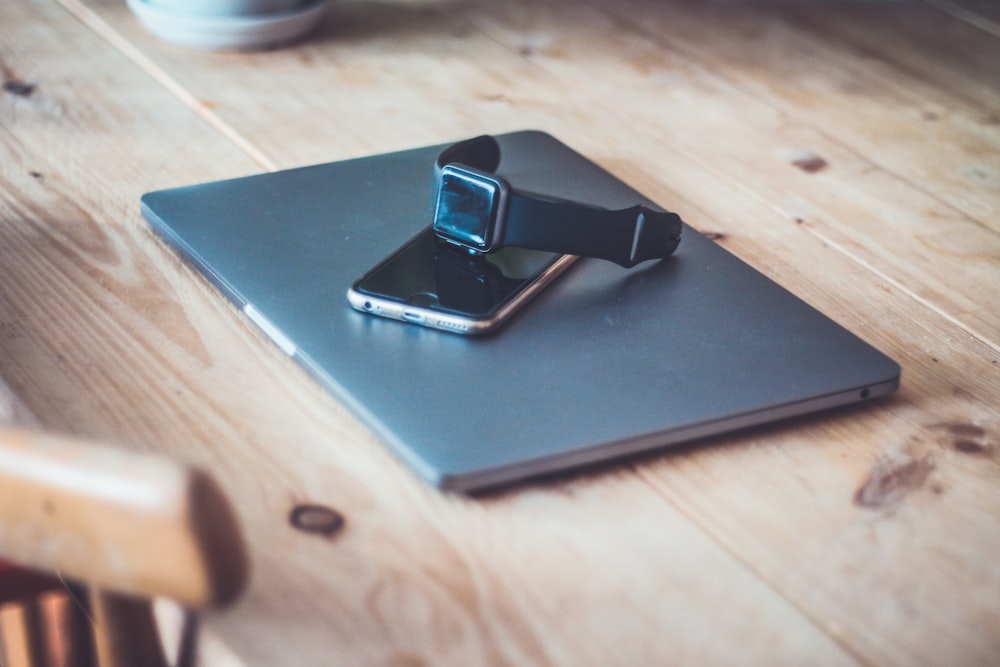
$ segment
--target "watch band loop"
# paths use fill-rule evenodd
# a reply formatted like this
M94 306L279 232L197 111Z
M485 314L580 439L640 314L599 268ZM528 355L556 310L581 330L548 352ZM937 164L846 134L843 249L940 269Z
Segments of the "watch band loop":
M499 143L492 135L482 135L459 142L449 147L439 154L436 164L436 172L438 176L445 165L453 163L461 164L492 173L496 171L500 163L501 155Z

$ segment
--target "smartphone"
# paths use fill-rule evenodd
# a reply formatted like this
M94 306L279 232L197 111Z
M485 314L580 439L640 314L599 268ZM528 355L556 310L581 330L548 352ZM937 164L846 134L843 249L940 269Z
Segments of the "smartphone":
M490 254L470 254L468 250L443 241L428 227L356 281L348 291L348 301L358 311L459 334L478 335L494 331L570 266L577 256L525 249L504 248Z

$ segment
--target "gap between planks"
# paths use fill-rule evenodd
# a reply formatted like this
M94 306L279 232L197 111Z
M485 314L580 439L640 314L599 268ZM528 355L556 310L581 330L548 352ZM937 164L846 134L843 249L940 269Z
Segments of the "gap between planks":
M1000 24L988 18L981 15L975 11L962 6L961 4L952 0L923 0L926 4L956 19L983 31L995 37L1000 38Z
M183 104L193 111L266 171L274 172L278 169L277 164L255 146L245 137L208 108L128 40L111 27L92 10L79 0L54 0L63 8L107 42Z
M739 548L724 535L723 531L716 530L713 524L703 521L696 510L692 509L682 498L665 492L652 473L645 466L631 465L633 472L651 491L677 510L684 517L701 531L726 554L745 569L754 578L761 582L776 596L780 598L820 632L860 665L867 667L873 667L877 664L868 659L849 642L839 627L818 617L807 608L788 595L773 579L768 571L756 565L742 556Z
M832 237L809 225L800 225L802 229L878 278L884 281L920 305L926 308L1000 355L1000 341L995 341L985 333L978 330L919 294L863 258L851 252ZM665 143L670 148L714 175L719 180L727 183L732 187L746 194L791 222L796 222L796 216L783 209L780 204L774 203L751 188L714 169L681 147L661 138L657 140Z
M841 243L811 226L805 225L803 229L868 272L881 279L918 304L926 308L1000 355L1000 340L995 340L986 333L958 318L875 266L870 262L852 252ZM655 140L705 170L721 181L753 198L791 222L796 222L796 216L747 185L731 178L682 146L659 135ZM962 215L966 214L909 179L880 164L871 163L877 168L890 175L945 207ZM488 38L505 48L546 74L555 75L545 65L512 49L502 40L498 40L477 25L476 28ZM843 143L820 128L809 124L809 128L846 151L854 152L853 147ZM620 109L608 105L603 97L591 101L614 116ZM605 5L588 0L587 4L596 11L605 15ZM692 60L687 53L677 53L694 67L703 68L702 64L696 60ZM737 84L732 84L748 96L759 99L752 91L746 90ZM645 34L640 26L628 24L627 28ZM611 20L619 22L619 17L608 15ZM778 107L771 107L776 111L783 111Z
M110 26L80 0L55 0L62 7L115 48L172 95L197 114L266 171L278 171L278 165L248 139L207 107L178 82L127 39ZM983 332L952 315L846 248L831 237L807 225L805 230L870 273L885 281L918 303L1000 354L1000 341L995 341ZM721 180L751 196L790 221L794 221L795 217L775 203L739 182L734 181L682 147L660 137L659 141ZM994 35L1000 37L1000 26L951 0L924 0L925 4ZM944 205L949 205L910 181L881 165L876 166ZM543 64L517 53L534 67L549 73ZM827 139L847 149L852 150L818 128L812 128ZM603 13L603 6L588 2L592 9ZM475 26L488 38L504 46L505 44ZM599 100L599 104L611 113L617 111ZM697 61L689 61L696 66L702 66ZM688 61L687 54L680 54Z

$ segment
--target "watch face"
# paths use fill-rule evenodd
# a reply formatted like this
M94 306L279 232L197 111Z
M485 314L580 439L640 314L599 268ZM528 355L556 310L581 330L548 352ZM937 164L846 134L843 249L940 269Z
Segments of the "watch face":
M477 250L486 251L491 250L502 187L498 181L486 175L481 175L466 168L446 165L442 171L434 223L434 232L446 239Z

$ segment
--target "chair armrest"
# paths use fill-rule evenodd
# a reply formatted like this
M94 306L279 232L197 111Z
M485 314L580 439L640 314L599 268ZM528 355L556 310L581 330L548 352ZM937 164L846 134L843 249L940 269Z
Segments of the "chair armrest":
M248 574L248 561L234 514L221 490L208 475L160 457L24 430L0 430L0 557L40 570L58 572L69 578L103 589L143 597L165 596L190 607L216 606L230 602L243 590Z

